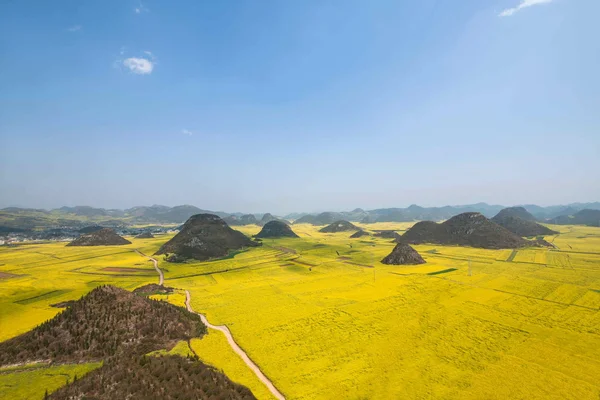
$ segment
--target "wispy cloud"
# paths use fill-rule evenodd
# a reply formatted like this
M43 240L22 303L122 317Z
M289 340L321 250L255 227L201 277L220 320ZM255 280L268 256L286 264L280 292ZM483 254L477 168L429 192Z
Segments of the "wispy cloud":
M142 75L151 74L154 68L155 64L153 61L143 58L130 57L123 61L123 65L127 68L133 73Z
M82 28L82 26L80 25L75 25L73 26L68 28L67 31L72 32L76 32L81 30Z
M552 2L552 0L522 0L520 4L515 7L506 9L502 11L499 15L499 17L506 17L511 16L522 9L537 5L544 4Z
M137 14L140 14L145 12L149 12L149 10L146 6L145 8L144 4L141 2L140 1L138 6L134 8L134 12Z
M186 129L183 129L182 132L185 135L190 136L194 135L192 134L194 133Z

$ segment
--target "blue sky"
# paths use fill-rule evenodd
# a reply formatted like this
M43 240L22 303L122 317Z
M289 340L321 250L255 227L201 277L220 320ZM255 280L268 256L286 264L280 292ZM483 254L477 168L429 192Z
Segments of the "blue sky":
M276 213L404 206L415 203L425 206L485 202L500 204L536 203L543 205L600 200L600 27L597 23L600 7L598 0L242 1L24 1L0 2L0 206L58 207L64 205L87 205L118 208L155 204L191 204L215 210Z

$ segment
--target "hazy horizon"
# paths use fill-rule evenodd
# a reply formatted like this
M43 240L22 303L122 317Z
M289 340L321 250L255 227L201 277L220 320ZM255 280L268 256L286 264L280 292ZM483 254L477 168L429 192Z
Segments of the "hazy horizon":
M111 1L101 2L6 2L0 5L0 206L47 208L76 205L123 209L138 205L164 204L169 205L191 204L207 210L277 214L396 207L479 203L556 205L600 200L600 75L600 28L596 21L600 2L592 0L533 1L505 0L448 2L346 1L260 2L244 3L180 1L174 4L155 1Z
M557 206L567 206L573 204L580 204L595 203L599 200L593 200L589 201L579 201L566 203L548 204L526 203L505 204L492 202L476 202L456 204L449 204L429 205L414 203L403 205L399 205L380 207L363 207L359 206L341 209L335 208L308 210L296 210L277 212L270 210L255 211L239 210L231 210L216 208L210 208L191 203L172 204L172 205L155 203L147 204L141 204L125 207L105 207L86 204L68 204L55 207L25 207L18 205L12 205L4 206L0 205L0 209L12 207L35 209L43 209L49 211L65 207L88 206L94 208L124 210L136 207L164 206L168 207L185 206L194 206L200 209L216 212L260 214L269 213L282 216L287 214L304 213L314 214L324 212L348 212L359 208L367 211L376 209L397 208L406 208L412 205L415 205L426 208L445 207L445 206L456 207L475 205L483 203L489 206L499 206L508 207L534 205L542 207Z

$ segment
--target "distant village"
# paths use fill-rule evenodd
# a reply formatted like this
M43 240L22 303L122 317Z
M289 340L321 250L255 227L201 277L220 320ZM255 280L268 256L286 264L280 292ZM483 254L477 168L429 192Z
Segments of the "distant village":
M23 243L27 243L46 242L50 241L55 242L69 242L81 236L104 228L103 226L95 225L77 229L70 227L66 227L37 230L17 230L10 232L0 232L0 246L8 246ZM162 234L179 231L179 227L155 225L141 228L127 227L112 227L116 233L122 236L135 236L146 232L154 234Z

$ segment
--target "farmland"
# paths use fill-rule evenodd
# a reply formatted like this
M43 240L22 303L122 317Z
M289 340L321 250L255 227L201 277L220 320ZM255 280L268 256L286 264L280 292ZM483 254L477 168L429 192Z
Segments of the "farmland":
M413 267L386 266L378 262L395 246L390 239L366 237L349 239L350 233L323 234L314 226L301 224L292 226L301 239L264 239L262 247L250 249L221 260L173 265L158 258L167 286L191 291L193 309L202 313L215 325L227 325L238 343L286 397L291 399L364 398L462 398L467 399L546 398L598 399L600 389L600 228L573 226L550 226L561 234L545 238L558 249L535 248L512 250L491 250L433 245L414 246L428 263ZM0 248L0 341L21 334L61 311L49 305L77 298L99 285L109 283L128 289L158 280L151 263L132 250L151 254L169 238L164 236L153 239L132 239L132 245L99 248L65 247L64 243L34 244ZM221 334L212 331L202 339L191 340L191 349L204 361L224 371L233 380L250 387L258 398L269 398L269 394L232 353ZM364 229L407 229L411 223L364 224ZM153 296L181 305L185 299L180 289L173 294ZM249 235L258 233L259 226L235 227ZM189 350L184 342L175 352Z

